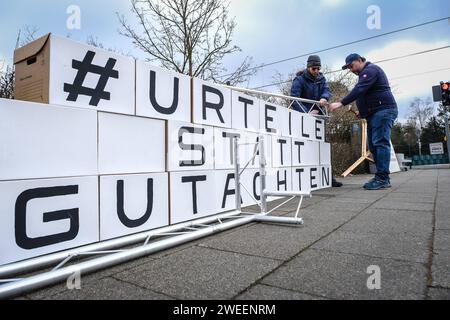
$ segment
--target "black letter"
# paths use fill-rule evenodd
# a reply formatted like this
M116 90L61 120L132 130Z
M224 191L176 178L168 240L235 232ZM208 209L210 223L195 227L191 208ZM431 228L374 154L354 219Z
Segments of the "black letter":
M29 238L26 233L26 212L27 204L30 200L35 199L46 198L78 194L78 185L74 185L72 186L64 186L32 189L25 191L17 198L15 206L15 232L16 242L19 247L29 250L47 246L75 239L79 231L79 209L77 208L43 213L43 223L69 219L70 223L70 228L67 232L41 237L33 238Z
M256 200L259 201L260 199L260 195L257 194L257 186L256 181L259 176L260 178L260 172L258 172L254 175L253 182L253 194Z
M168 108L161 106L156 100L156 74L154 71L150 71L150 100L152 105L157 112L168 115L173 114L176 110L178 106L179 96L179 78L175 77L174 80L174 93L172 105Z
M305 138L309 138L310 136L310 135L305 133L304 128L304 116L302 116L302 136Z
M330 184L330 168L328 167L323 167L322 170L322 186L329 186Z
M270 128L268 126L268 122L273 122L273 118L268 116L268 110L275 111L276 111L276 107L269 105L265 105L265 125L266 131L272 133L276 133L276 129Z
M298 161L300 165L301 163L301 146L304 146L305 144L306 143L299 141L294 142L294 143L297 147L298 145Z
M223 138L230 138L230 163L233 164L234 164L234 159L233 140L235 138L240 138L240 134L236 134L232 133L223 132L222 135Z
M206 181L207 177L206 175L202 176L196 176L186 177L182 177L182 183L192 183L193 204L193 213L196 214L198 213L197 206L197 190L196 186L197 182Z
M147 179L147 208L145 214L140 218L135 220L129 219L126 215L124 211L124 180L118 180L116 188L117 192L117 212L119 219L122 223L124 225L129 228L135 228L141 226L147 222L150 217L152 213L153 205L153 179Z
M216 110L216 111L221 122L221 123L225 123L225 122L220 112L220 109L222 109L224 105L224 99L223 95L221 91L215 88L204 85L203 86L203 120L207 120L206 113L206 108L208 108ZM218 95L220 100L218 104L211 103L206 101L206 93L209 92Z
M277 177L278 191L280 191L280 186L284 185L285 187L285 191L287 191L287 174L286 170L282 170L284 171L284 180L281 180L280 182L280 171L277 171Z
M302 168L298 169L296 169L296 173L298 173L299 181L299 191L302 191L302 180L301 176L304 172L304 169Z
M311 188L313 189L318 187L317 184L313 184L313 180L317 179L316 178L316 176L312 174L314 173L312 172L317 172L317 168L311 168L310 171L310 180Z
M191 145L187 145L182 142L183 138L183 131L193 134L200 134L204 135L205 134L205 130L204 128L182 127L181 127L179 131L179 145L182 150L200 151L202 152L202 156L201 160L197 160L181 161L179 163L180 167L197 166L201 166L205 164L205 148L201 145L197 145L193 144Z
M222 209L224 209L226 204L226 200L229 195L235 195L236 193L235 189L230 190L229 187L230 181L231 179L235 179L235 175L233 174L228 174L225 187L223 199L222 205ZM241 198L241 203L243 203L242 196Z
M239 102L245 103L244 104L244 110L245 128L248 128L248 120L247 122L248 116L248 110L247 106L249 105L253 105L254 103L253 101L242 97L240 97L238 98Z
M281 154L281 165L285 164L284 163L283 158L283 144L286 144L287 142L287 140L279 139L276 141L280 144Z
M318 124L322 124L322 120L316 119L315 123L316 139L321 140L324 138L320 136L317 134L321 131L319 127L318 128Z

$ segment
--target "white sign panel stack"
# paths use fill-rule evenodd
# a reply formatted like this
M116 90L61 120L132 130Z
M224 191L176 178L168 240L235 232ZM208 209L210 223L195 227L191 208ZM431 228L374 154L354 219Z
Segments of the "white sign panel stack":
M225 87L158 68L148 64L51 35L48 41L50 56L48 86L48 104L0 99L0 266L55 252L216 214L234 209L236 193L235 188L233 138L238 137L245 146L240 147L240 165L244 166L255 154L260 135L264 136L268 176L268 190L307 191L329 187L331 182L330 146L324 140L325 125L323 120L268 103ZM245 206L253 203L252 197L260 200L259 157L251 163L240 179L251 195L243 192L241 201Z

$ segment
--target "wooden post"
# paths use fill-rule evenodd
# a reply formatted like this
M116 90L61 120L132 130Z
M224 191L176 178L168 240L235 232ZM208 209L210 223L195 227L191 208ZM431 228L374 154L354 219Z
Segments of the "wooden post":
M366 160L373 162L375 162L370 157L371 154L367 147L367 136L368 138L367 131L367 122L364 118L360 121L361 125L361 131L362 131L361 135L362 139L361 148L361 157L341 175L346 178L352 172L361 164Z

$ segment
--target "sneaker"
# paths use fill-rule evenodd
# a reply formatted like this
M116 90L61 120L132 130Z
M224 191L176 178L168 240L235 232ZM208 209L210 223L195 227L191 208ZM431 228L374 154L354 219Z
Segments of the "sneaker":
M366 190L367 186L368 186L376 180L376 178L373 178L367 182L363 185L363 189L364 187Z
M389 181L383 181L376 179L372 179L374 180L370 182L365 185L364 188L367 190L379 190L391 188L391 185Z
M342 183L337 181L337 180L333 178L332 181L332 187L334 188L338 188L343 186L343 185Z

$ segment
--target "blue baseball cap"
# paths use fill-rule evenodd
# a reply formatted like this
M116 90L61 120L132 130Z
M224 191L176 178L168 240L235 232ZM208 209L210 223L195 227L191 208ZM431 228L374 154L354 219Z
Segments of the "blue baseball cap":
M344 70L348 69L351 63L359 59L363 59L362 58L359 54L354 53L347 56L345 63L346 63L342 68L342 70Z

